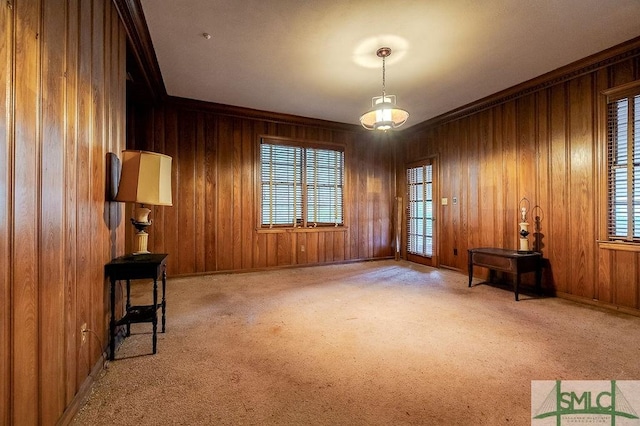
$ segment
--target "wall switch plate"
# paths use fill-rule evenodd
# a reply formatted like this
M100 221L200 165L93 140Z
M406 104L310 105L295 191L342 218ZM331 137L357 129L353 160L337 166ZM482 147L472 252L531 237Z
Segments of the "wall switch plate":
M441 201L441 205L448 205L448 198L442 198Z
M83 345L86 341L87 325L86 323L82 323L80 331L81 331L81 342Z

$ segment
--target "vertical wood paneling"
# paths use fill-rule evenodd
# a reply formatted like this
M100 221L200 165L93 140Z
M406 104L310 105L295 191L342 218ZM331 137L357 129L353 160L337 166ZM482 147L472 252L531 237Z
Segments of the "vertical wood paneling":
M521 223L521 215L519 210L522 206L529 210L527 214L526 221L530 224L529 231L533 229L533 222L531 216L531 209L537 204L536 193L537 180L536 179L537 150L536 125L536 119L535 98L533 94L519 99L517 103L517 140L518 144L516 148L517 156L517 188L516 192L517 196L518 207L515 212L516 213L517 223ZM527 205L520 206L520 201L523 197L530 201ZM531 236L529 236L529 242L531 243ZM515 231L519 230L518 224Z
M109 235L104 216L106 204L105 195L106 158L105 143L105 130L104 126L106 121L104 101L105 95L105 72L104 68L105 56L105 2L110 0L93 0L91 23L92 32L91 41L91 77L92 113L90 149L90 168L91 172L90 199L91 218L89 222L95 231L91 248L90 265L103 265L109 261L108 250L105 254L105 241ZM105 322L105 316L97 313L95 308L104 306L106 283L104 276L104 271L98 268L90 268L90 304L92 308L87 323L89 328L95 332L106 331ZM88 364L90 371L94 364L93 360L98 359L103 350L99 341L95 339L87 339L89 354Z
M571 220L571 229L576 230L571 237L571 276L572 294L588 298L594 298L594 281L593 283L595 252L594 241L596 241L595 226L583 226L587 224L594 224L594 202L588 202L595 192L593 177L594 168L593 155L593 115L594 107L591 89L592 79L590 74L573 80L569 86L569 118L570 122L569 131L570 144L569 153L571 172L568 177L569 185L569 209Z
M636 69L635 60L638 58L633 58L628 60L619 62L610 68L611 80L611 87L619 86L620 85L631 82L638 78L635 67Z
M81 1L79 5L79 34L78 67L78 119L77 126L78 143L76 176L77 186L77 196L76 215L79 226L91 225L92 210L91 197L91 151L93 138L92 131L92 103L91 90L92 29L93 3ZM79 229L77 235L77 270L76 293L77 301L75 331L79 330L83 323L90 321L91 313L91 286L94 272L86 266L91 264L91 241L83 236ZM89 345L80 346L81 336L77 332L75 346L80 348L78 360L78 388L91 369Z
M107 343L104 265L111 257L124 252L124 232L119 224L120 206L106 200L106 150L118 152L124 147L125 87L125 41L124 30L112 3L106 0L28 0L3 3L0 7L0 63L4 64L0 76L0 241L0 423L26 425L55 424L73 402L104 349L98 341ZM92 331L89 343L81 344L78 326L85 322Z
M519 220L518 203L521 198L518 188L518 169L519 167L517 153L517 108L515 100L504 105L502 157L502 169L503 173L501 183L504 188L504 209L501 215L505 224L503 238L504 247L513 249L517 248L518 240Z
M206 250L205 249L205 239L201 237L206 235L205 220L206 201L205 190L206 180L198 178L205 175L205 169L207 166L204 161L205 157L205 122L203 114L196 114L196 133L194 166L195 180L195 191L194 196L195 232L196 236L195 241L195 270L204 270Z
M479 116L473 116L468 119L469 127L469 139L463 150L467 154L462 162L464 173L461 180L468 183L465 189L457 196L467 219L463 224L463 229L466 229L467 238L466 245L473 247L487 245L482 240L481 231L487 229L484 223L492 218L483 216L479 213L483 210L490 207L482 197L485 178L484 180L483 160L484 148L487 142L486 137L486 132L483 132L480 126L480 120ZM459 256L464 254L459 252Z
M530 225L530 243L539 242L545 261L544 286L561 294L637 309L640 296L637 253L613 248L598 249L598 229L604 229L606 205L603 165L605 154L599 139L604 132L598 116L600 91L640 78L639 59L635 50L633 56L603 64L600 68L589 69L558 79L557 74L534 90L525 83L520 94L485 105L477 105L475 112L469 106L467 115L451 116L406 134L400 156L406 164L421 158L430 151L440 159L439 185L442 197L449 197L449 206L441 206L438 244L441 253L440 264L460 269L465 266L450 254L455 247L464 252L469 248L482 245L514 248L518 246L519 201L523 196L530 200L532 210L527 218ZM451 197L458 192L468 205L459 212L451 204ZM536 229L535 216L541 217L540 229ZM403 167L397 174L398 181L402 182Z
M612 253L608 250L597 250L596 254L597 260L597 269L596 273L597 279L595 285L595 293L594 298L602 301L606 303L613 303L613 296L611 278L611 265ZM607 166L607 158L605 146L607 128L601 124L607 109L598 103L596 110L596 125L594 133L600 142L594 145L594 172L595 176L602 176L606 174ZM602 102L602 97L601 92L609 87L609 76L606 69L601 69L596 72L594 77L595 83L596 102ZM595 219L596 223L607 223L608 219L608 211L606 203L596 203L595 208ZM597 199L603 199L608 191L608 181L605 179L596 179L594 183ZM598 232L597 236L599 240L605 240L608 233L606 227L601 227Z
M440 261L441 265L449 266L453 265L452 254L452 249L457 248L453 231L454 223L454 218L452 210L452 198L453 194L452 181L456 178L455 174L458 168L446 166L443 170L443 177L441 184L442 197L448 199L448 204L442 207L442 219L440 224L442 232L441 241L448 243L442 249L440 256ZM457 165L452 151L455 144L460 143L455 131L456 127L451 124L446 124L442 136L443 150L443 163Z
M611 274L612 256L616 253L609 250L599 250L598 253L598 298L606 303L614 303L611 282Z
M318 239L319 233L307 233L306 236L306 245L307 261L310 263L319 263L318 252Z
M457 177L462 175L462 171L465 165L461 160L460 153L464 146L465 150L468 142L463 139L465 135L464 130L469 118L466 118L452 124L453 130L447 155L453 166L450 172L449 195L448 200L449 222L448 220L449 228L448 234L451 240L452 248L457 250L458 246L462 246L459 236L462 231L462 224L460 220L460 206L453 204L453 197L460 197L461 179ZM447 259L444 265L454 268L456 267L456 260L453 254L453 250L449 249L446 253L445 259ZM468 186L468 182L465 182L465 186Z
M555 289L564 292L568 292L568 284L567 280L569 269L560 265L569 265L569 235L566 231L569 224L567 211L566 207L569 201L567 188L568 184L567 176L569 172L567 156L568 148L567 144L566 103L566 88L564 84L553 87L550 99L551 104L550 125L551 138L550 143L550 176L553 188L550 205L548 211L548 219L550 226L550 232L546 239L549 244L549 258L555 260L551 265Z
M152 209L152 217L154 232L149 232L149 239L153 238L152 246L156 247L157 252L166 253L165 244L165 236L172 231L165 226L165 214L170 209L163 206L154 206ZM166 152L164 143L165 137L164 132L165 128L164 123L164 115L158 115L152 117L150 121L156 130L152 134L155 136L153 140L153 151L162 152Z
M394 193L394 169L393 156L389 154L394 142L389 136L375 136L363 131L352 132L304 125L272 123L252 118L233 117L208 111L205 103L185 103L169 100L166 104L154 107L139 105L131 113L129 133L136 149L160 149L156 141L163 139L163 152L173 157L174 171L174 206L163 209L163 250L180 258L167 266L169 275L229 270L243 270L310 263L321 263L391 256L393 233L391 227ZM258 153L260 137L265 135L298 138L305 140L345 144L345 217L348 231L314 230L305 233L273 230L258 231L259 176ZM161 240L150 238L150 250L159 251L153 246ZM173 239L171 229L180 229ZM128 226L125 232L132 234Z
M54 424L65 405L64 361L65 357L64 345L59 342L64 334L64 204L65 185L63 171L64 169L64 128L59 119L60 111L64 111L64 75L65 71L64 52L55 45L61 34L65 34L65 8L50 2L45 2L43 12L42 41L42 112L41 139L42 151L47 154L42 156L40 165L42 180L41 188L40 225L40 242L42 254L39 275L46 278L47 284L41 287L39 303L39 328L47 331L40 334L40 348L39 357L40 371L39 384L43 424Z
M215 121L212 117L205 117L206 126L205 137L205 156L204 160L205 164L205 234L206 238L203 238L205 249L205 261L204 270L217 270L216 245L216 228L216 216L217 208L216 185L217 187L216 174L217 168L216 161L217 157L216 152L217 143Z
M503 106L494 107L493 122L494 129L493 133L492 158L491 164L493 169L492 178L493 187L495 188L494 201L495 210L487 210L483 211L483 215L492 215L495 230L494 243L497 247L506 247L506 227L504 219L504 212L506 207L505 200L505 193L502 173L496 173L496 168L499 172L503 170L503 159L502 155L503 149L503 130L504 110Z
M218 204L218 211L225 213L217 216L218 223L217 226L218 234L216 240L217 241L216 252L218 256L218 268L221 270L233 270L233 264L234 250L233 243L234 239L233 232L234 227L233 222L234 218L233 209L234 202L233 197L234 193L233 189L234 169L233 122L227 119L220 119L218 123L218 155L217 164L218 172L217 176L218 188L217 198ZM268 260L268 266L272 266L276 265L277 249L275 249L275 242L273 238L269 238L267 250ZM181 184L180 189L186 186Z
M366 258L369 253L369 244L370 232L372 224L369 222L364 222L363 219L367 217L369 209L368 196L369 168L365 165L370 161L371 149L367 149L363 144L358 144L357 155L358 160L356 170L360 173L356 173L358 185L356 186L357 194L357 218L356 223L362 223L365 225L358 228L357 256L361 258ZM324 263L324 254L321 250L324 244L324 235L319 235L319 261Z
M536 175L533 185L537 191L536 202L532 207L532 211L529 218L531 235L530 238L530 244L532 249L543 253L543 257L547 257L545 250L545 233L548 232L546 228L548 224L545 213L548 212L550 204L550 194L552 191L549 166L550 152L549 112L548 91L542 91L537 94L536 114L537 120L537 134L536 139L538 146L536 162L537 166Z
M612 264L613 268L612 275L612 281L616 284L615 289L615 303L622 306L638 308L638 290L636 253L627 251L618 251L613 253L615 258Z
M178 119L179 127L180 149L176 151L177 171L180 177L180 187L177 191L176 196L177 200L174 206L180 218L178 238L181 249L175 251L179 267L187 273L195 273L196 239L197 241L195 220L196 214L195 204L196 190L195 162L196 140L196 115L188 113L178 113Z
M20 84L15 87L15 133L13 181L14 191L12 270L13 275L12 308L13 315L11 340L13 345L12 355L14 380L12 389L13 423L34 424L38 421L39 404L38 377L39 372L38 355L40 349L38 343L38 294L39 288L38 265L38 230L39 160L40 150L38 144L40 120L39 104L40 84L40 42L38 38L40 29L40 5L37 0L14 3L16 16L15 68L20 71Z
M235 118L232 123L232 148L233 152L232 161L232 211L231 209L232 226L230 230L231 246L228 246L233 256L231 269L237 270L242 268L242 238L243 210L243 197L245 192L242 186L242 169L243 165L242 148L242 129L241 120Z
M76 333L77 311L77 235L78 231L76 209L78 203L76 171L78 166L78 106L79 102L77 77L78 64L79 30L78 26L79 8L78 1L69 1L67 5L66 58L66 71L65 144L65 196L64 201L66 218L65 219L65 296L64 300L65 310L65 332L64 336L66 365L65 374L65 403L70 404L77 390L78 376L78 339Z
M179 263L178 251L170 251L171 248L176 246L179 240L180 228L177 224L179 208L178 201L178 189L182 181L180 173L178 150L178 145L170 142L178 140L179 134L178 116L176 111L172 109L165 112L163 121L165 126L163 130L165 136L164 145L165 149L164 153L172 157L172 191L173 207L164 207L163 215L164 217L164 226L163 230L165 247L164 245L165 252L171 254L171 261L168 265L174 265L175 268ZM128 225L126 232L131 233L132 229ZM137 146L137 148L143 148L143 146Z
M256 199L255 192L258 188L254 188L255 176L255 161L253 160L256 156L254 149L255 145L253 123L247 120L242 120L242 138L240 171L241 175L241 187L245 193L242 197L252 200ZM253 247L253 240L254 230L257 223L256 210L253 203L243 202L241 206L242 210L241 217L241 229L240 234L241 240L240 244L241 262L240 269L249 269L253 267L254 263L252 245ZM248 194L244 188L249 188Z
M475 116L470 118L475 128L470 128L471 139L475 133L478 140L479 156L476 168L479 173L478 178L474 179L473 174L470 174L470 194L475 194L475 200L468 196L469 226L469 247L485 247L495 245L495 231L494 224L495 218L491 211L496 208L494 199L495 193L493 147L493 122L490 110ZM478 182L478 191L473 191L473 180ZM469 161L469 169L472 170L474 161L470 156ZM470 237L478 235L475 239Z
M0 175L0 424L9 424L11 417L11 382L12 374L10 338L11 334L11 267L10 256L11 248L12 178L11 160L13 153L13 134L12 130L13 112L11 108L13 96L12 92L13 64L14 16L12 8L0 4Z

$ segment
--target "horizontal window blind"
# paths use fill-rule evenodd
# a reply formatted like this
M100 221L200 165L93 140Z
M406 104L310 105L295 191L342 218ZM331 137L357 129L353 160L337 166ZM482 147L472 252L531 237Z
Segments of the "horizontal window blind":
M311 227L327 225L339 226L343 225L344 169L344 151L282 144L273 144L263 141L260 146L261 176L261 227L288 226L307 226Z
M408 253L429 257L433 255L433 187L432 164L424 165L407 169L407 189L408 193L407 220L407 249Z
M343 172L343 162L344 152L310 148L306 150L307 192L307 223L313 226L330 224L339 225L343 223Z
M617 99L608 104L607 126L608 192L608 234L610 239L615 240L640 241L640 94Z
M262 224L270 226L281 225L288 225L293 226L302 219L302 161L303 149L296 147L283 145L261 144L261 176L262 198Z

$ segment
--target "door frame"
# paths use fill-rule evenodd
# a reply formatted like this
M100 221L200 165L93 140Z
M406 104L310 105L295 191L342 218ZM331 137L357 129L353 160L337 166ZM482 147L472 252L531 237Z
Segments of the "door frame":
M440 178L439 155L436 154L411 161L404 164L402 179L403 185L402 199L403 199L401 240L402 244L401 254L403 258L409 261L433 267L439 267L440 236L440 219L441 215L440 192ZM408 219L409 200L407 194L407 169L423 165L428 162L431 162L432 168L432 184L433 212L433 255L429 257L422 256L408 253L407 247Z

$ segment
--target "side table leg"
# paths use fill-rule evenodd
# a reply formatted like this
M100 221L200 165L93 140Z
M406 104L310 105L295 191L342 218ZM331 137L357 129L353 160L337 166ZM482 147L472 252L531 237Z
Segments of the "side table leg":
M128 313L131 306L130 299L130 281L128 278L126 281L126 309L125 314ZM129 322L127 322L126 327L126 336L129 337L130 335L131 328Z
M473 269L472 255L470 252L469 256L468 265L468 277L469 281L468 283L468 287L472 287Z
M536 283L536 288L538 295L542 296L542 288L541 284L542 274L542 259L539 259L537 264L536 267L535 275Z
M162 278L162 333L165 333L166 327L166 302L165 298L166 288L166 271L167 270L163 269Z
M515 294L515 301L519 301L519 291L520 279L520 275L517 271L516 273L515 288L514 290Z
M153 354L156 354L157 350L157 278L154 278L153 283L153 306L152 329L152 342Z
M112 278L110 281L111 285L110 292L111 314L110 321L110 329L109 352L109 357L112 362L115 357L115 330L116 326L115 315L115 293L116 281Z

